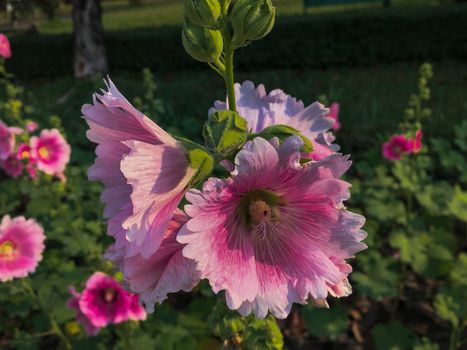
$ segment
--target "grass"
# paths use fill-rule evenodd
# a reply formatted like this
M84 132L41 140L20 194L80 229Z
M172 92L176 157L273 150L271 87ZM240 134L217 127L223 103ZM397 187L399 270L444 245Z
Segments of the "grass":
M398 130L398 123L401 119L411 93L416 89L418 66L410 64L398 64L364 69L304 70L268 70L245 74L241 72L237 75L237 81L248 79L257 82L264 82L268 90L280 87L292 95L303 99L305 103L312 103L319 94L326 94L330 101L337 101L341 103L341 118L343 126L338 135L338 140L344 151L354 154L371 147L378 148L385 137ZM190 137L199 137L202 125L207 116L207 111L215 99L222 99L224 95L223 82L210 70L194 72L183 71L167 74L156 72L156 79L159 87L158 95L170 108L167 116L155 116L157 121L164 127L175 133ZM85 124L80 117L80 108L82 104L91 101L91 93L103 86L101 80L76 83L72 78L63 78L49 83L31 82L26 85L35 96L36 114L45 117L55 113L61 116L66 130L73 143L87 150L89 145L85 139ZM444 63L434 66L435 75L431 84L432 90L432 99L429 106L433 109L433 115L425 126L427 138L436 137L448 137L452 134L455 124L467 117L467 67L459 63ZM134 96L143 94L140 76L114 74L113 78L120 90L131 101Z
M183 19L183 9L182 0L153 0L150 2L146 2L139 6L133 6L129 5L128 1L119 0L103 1L103 24L106 31L122 30L138 28L155 27L169 25L178 25L182 23ZM397 11L402 8L405 11L408 7L429 6L439 4L439 0L393 0L390 9L383 9L379 3L373 4L369 3L345 5L323 6L308 9L309 15L318 15L339 13L359 10L356 12L367 12L371 14L383 12L390 13ZM71 33L72 29L72 25L70 17L71 5L63 5L58 16L55 20L48 22L42 22L39 27L40 31L45 34ZM303 10L302 0L277 0L273 2L277 5L277 13L282 16L302 15Z

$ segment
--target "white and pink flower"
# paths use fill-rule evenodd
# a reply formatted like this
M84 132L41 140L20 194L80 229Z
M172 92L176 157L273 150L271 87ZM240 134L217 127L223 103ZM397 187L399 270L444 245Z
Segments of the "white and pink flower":
M191 218L183 227L177 237L178 241L186 246L183 250L183 255L196 261L201 277L208 279L214 292L225 290L227 305L245 315L252 313L263 319L269 311L276 317L285 319L294 303L306 303L309 298L323 306L328 295L345 296L351 292L347 277L351 270L345 261L367 247L362 241L367 234L361 229L365 219L344 209L343 202L349 198L349 184L339 179L351 165L348 158L336 153L322 160L300 165L302 140L295 135L280 145L277 139L269 141L257 137L246 145L237 155L235 161L236 167L230 178L223 180L212 178L205 183L202 191L191 189L186 196L190 204L185 207L186 212Z

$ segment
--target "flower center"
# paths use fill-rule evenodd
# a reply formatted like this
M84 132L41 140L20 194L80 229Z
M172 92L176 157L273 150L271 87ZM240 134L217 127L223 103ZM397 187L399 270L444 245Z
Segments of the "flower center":
M9 241L6 241L1 244L0 245L0 258L6 260L10 260L12 259L15 252L15 248L13 242Z
M49 153L48 149L44 146L43 146L39 148L38 151L39 156L43 159L47 159L49 157Z
M116 291L112 288L107 288L103 290L102 294L103 300L107 303L111 303L115 300L116 296Z
M21 159L24 159L29 158L30 154L30 152L25 150L21 153Z
M264 201L262 200L255 200L250 202L249 209L249 215L251 222L253 225L257 225L266 220L270 219L272 215L271 207Z

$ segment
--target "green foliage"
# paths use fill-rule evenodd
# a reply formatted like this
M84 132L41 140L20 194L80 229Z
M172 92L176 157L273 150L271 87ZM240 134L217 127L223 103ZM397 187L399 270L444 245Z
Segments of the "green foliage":
M329 309L309 306L302 308L302 314L308 329L311 334L316 337L326 337L334 341L337 340L340 336L346 332L349 326L349 318L346 309L340 304L337 303L332 305Z
M374 327L372 331L372 336L375 346L377 350L408 350L415 346L416 342L416 338L415 334L398 321L393 321L386 324L380 324Z
M208 320L213 333L223 341L224 349L234 349L257 350L267 349L268 350L281 350L283 347L283 342L282 335L273 317L269 315L263 320L257 319L253 316L245 317L241 317L237 312L228 310L223 301L219 301L213 310Z
M459 6L447 7L433 6L422 11L381 12L370 16L365 13L346 14L345 16L299 16L288 19L279 18L273 31L265 38L240 51L235 64L238 68L253 71L267 67L273 67L277 69L334 67L339 66L355 66L366 67L370 65L404 62L418 62L422 60L439 61L446 59L456 59L464 63L467 52L457 43L467 41L467 34L464 29L467 16L467 8ZM202 69L203 66L193 61L184 51L180 43L180 29L177 25L159 27L112 31L106 33L107 53L109 57L110 72L127 71L140 72L142 66L154 70ZM73 51L72 42L67 34L43 35L25 35L15 35L12 44L15 59L8 62L8 69L21 78L72 76ZM388 42L398 42L397 51ZM355 47L372 48L367 50L354 50ZM34 52L35 59L31 63L30 52ZM131 55L128 54L128 45L131 41ZM313 41L309 42L309 34L313 32ZM179 9L174 12L180 16ZM310 45L302 45L307 41Z

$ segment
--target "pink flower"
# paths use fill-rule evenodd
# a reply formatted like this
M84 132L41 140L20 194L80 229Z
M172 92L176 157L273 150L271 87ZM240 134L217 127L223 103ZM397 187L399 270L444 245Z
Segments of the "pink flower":
M53 129L49 130L45 129L41 131L40 136L35 136L31 137L30 142L31 151L29 156L35 160L38 169L50 175L62 176L66 166L70 159L71 150L70 146L57 129Z
M37 178L37 174L36 161L31 155L31 148L28 144L24 143L23 143L18 146L17 154L17 158L22 161L26 160L27 161L26 168L27 171L30 177L30 178L34 179Z
M6 174L10 176L15 178L21 175L23 171L23 166L22 161L18 159L17 155L12 154L10 157L5 160L1 161L0 162L0 166L2 167Z
M19 128L13 127L9 127L0 120L0 160L4 160L8 158L14 150L15 140L15 135L21 134L22 130Z
M314 147L314 152L309 154L305 157L315 160L319 160L337 151L339 147L330 143L335 139L328 133L335 122L329 115L329 110L317 102L305 107L302 101L288 95L283 91L279 89L274 90L267 94L264 85L261 84L256 87L251 81L246 81L241 84L235 84L235 91L236 95L237 109L240 115L247 120L250 132L257 133L266 128L272 125L283 124L293 127L301 132L305 136L309 138ZM209 109L209 115L215 111L228 108L228 104L221 101L216 101L213 108Z
M8 40L7 36L2 33L0 35L0 56L6 59L10 58L12 53L11 54L11 49L9 40Z
M403 154L407 154L411 152L411 147L410 142L403 133L398 135L393 135L388 141L383 144L383 155L386 159L394 161L400 160Z
M11 219L8 215L3 217L0 226L0 281L3 282L16 278L26 277L29 274L34 272L38 264L42 259L42 253L45 248L44 244L45 236L42 228L35 220L31 219L27 220L22 216Z
M90 277L86 283L86 287L81 294L76 293L74 289L70 289L72 297L68 302L68 306L77 312L77 318L84 326L88 334L92 335L97 334L98 330L110 324L115 324L131 320L146 320L146 313L139 303L135 299L135 295L126 291L116 280L111 277L100 272L96 272Z
M38 128L38 124L35 122L28 122L26 125L26 130L30 133L34 132Z
M202 279L207 277L214 292L225 290L227 305L245 315L252 313L263 319L269 311L277 318L286 318L293 303L306 303L308 298L324 306L328 294L343 296L351 293L346 276L351 272L345 260L367 247L362 241L367 235L361 228L364 222L364 217L346 211L342 203L350 197L349 184L339 179L350 166L348 158L338 154L333 154L322 160L300 165L302 141L298 136L289 138L279 146L276 138L269 142L259 137L248 143L237 155L235 161L236 167L230 178L223 180L212 178L205 183L202 191L193 189L185 195L191 204L185 206L185 211L191 218L182 228L177 237L178 241L187 245L183 250L184 256L195 260Z
M100 332L101 327L95 327L91 322L87 316L82 312L79 306L79 301L82 294L78 293L74 287L69 287L69 291L72 296L67 302L67 307L75 311L77 320L84 328L88 336L95 336Z
M423 134L421 130L417 130L415 137L416 138L413 138L409 139L409 145L408 147L411 153L419 153L422 147L422 138Z
M138 293L140 298L144 303L148 312L154 312L154 303L160 303L167 298L167 294L183 290L187 292L192 290L199 282L199 274L196 270L196 265L193 260L185 258L182 254L182 250L184 245L177 242L176 236L180 228L189 218L181 210L177 209L157 251L147 259L137 255L128 258L124 258L124 251L119 251L115 249L115 245L111 246L105 256L118 266L123 273L124 278L133 292Z
M328 117L334 119L334 123L332 127L332 128L334 131L338 131L340 129L341 125L339 121L339 113L340 107L339 103L332 103L329 109L329 112Z
M181 144L131 105L110 80L106 82L109 91L95 96L93 105L83 105L82 111L90 128L87 135L90 140L98 144L96 151L97 159L88 172L89 179L100 181L106 186L101 200L106 204L104 216L109 219L108 233L116 239L117 250L126 245L125 253L129 256L140 254L145 258L150 257L159 247L175 210L183 197L190 181L196 171L190 166L184 149Z

